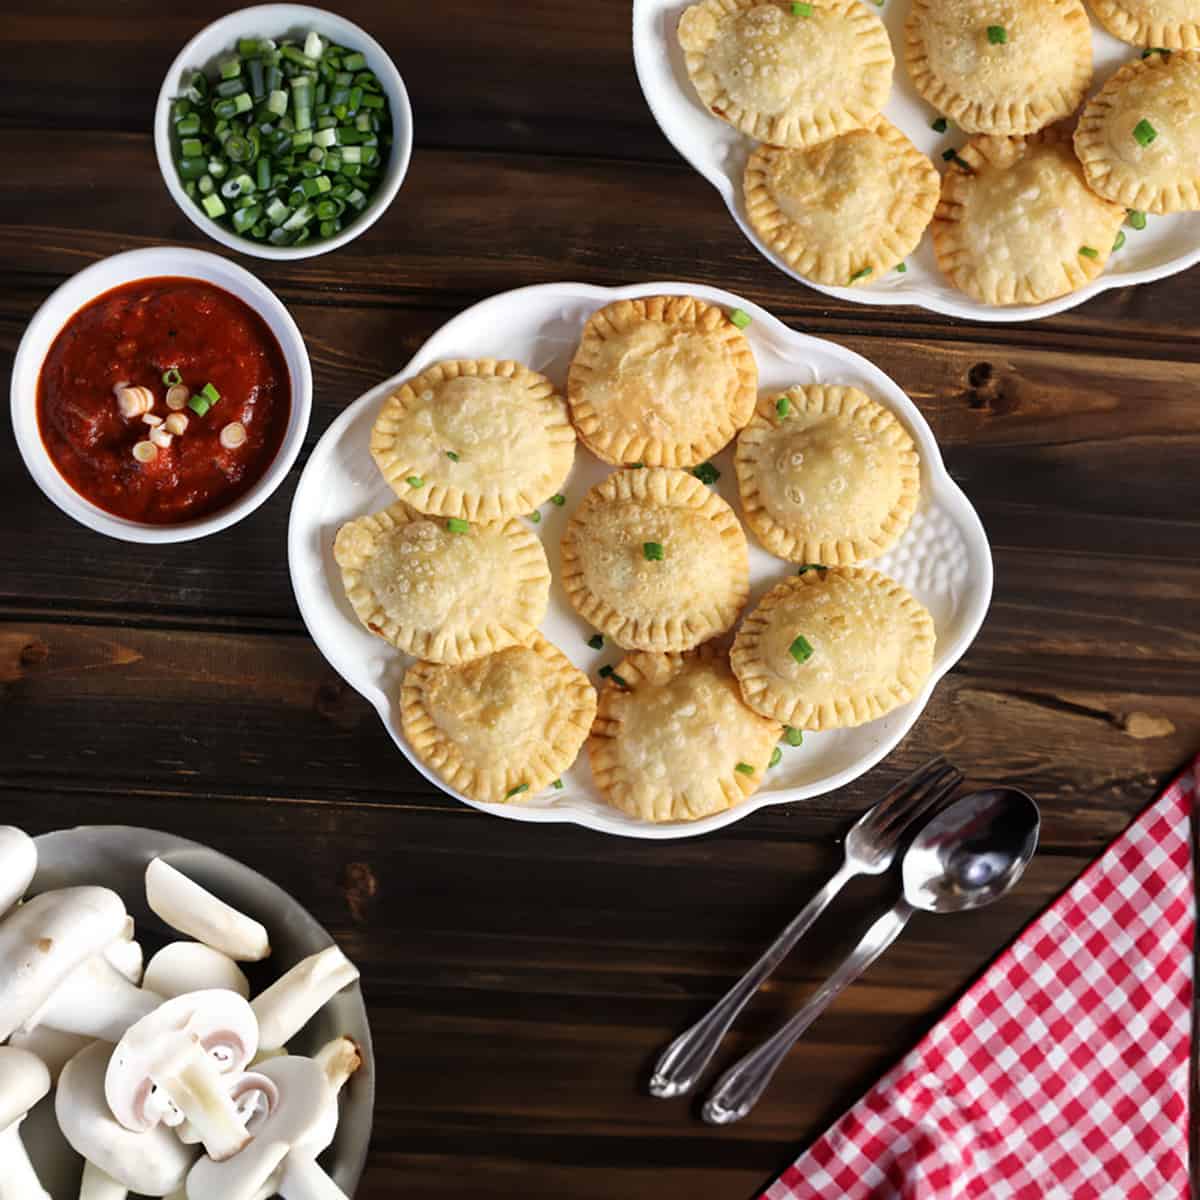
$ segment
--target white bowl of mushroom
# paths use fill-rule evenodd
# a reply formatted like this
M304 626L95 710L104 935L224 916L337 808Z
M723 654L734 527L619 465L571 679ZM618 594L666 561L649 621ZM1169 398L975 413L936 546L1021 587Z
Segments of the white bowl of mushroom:
M121 1200L128 1194L195 1200L255 1200L279 1194L290 1200L352 1196L365 1162L374 1100L374 1060L357 971L310 915L286 893L250 869L194 842L150 830L111 826L60 831L33 840L12 827L0 827L0 1090L0 1167L15 1196Z

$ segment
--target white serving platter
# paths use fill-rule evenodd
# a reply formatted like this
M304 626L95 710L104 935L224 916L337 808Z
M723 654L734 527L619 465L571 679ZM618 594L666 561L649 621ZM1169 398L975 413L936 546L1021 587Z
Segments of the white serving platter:
M821 293L869 305L911 305L949 316L985 322L1032 321L1071 309L1106 290L1157 280L1180 272L1200 262L1200 212L1149 217L1144 232L1126 228L1126 245L1111 257L1106 272L1078 291L1038 305L1002 307L980 304L952 286L939 272L928 232L907 262L907 271L851 288L822 285L800 276L760 240L746 217L742 187L743 168L755 142L708 112L693 89L675 31L689 0L633 0L633 52L638 77L647 102L661 130L681 155L716 188L742 232L761 254L783 272ZM963 146L968 136L952 127L946 134L935 133L930 124L938 115L913 89L903 58L903 31L909 0L887 0L880 13L888 29L896 59L893 89L884 114L941 168L943 149ZM1111 74L1140 51L1106 34L1093 20L1096 91Z
M713 832L767 805L802 800L833 791L862 774L892 750L918 718L939 678L962 656L983 621L992 591L990 548L979 518L944 466L934 436L916 406L888 376L864 358L836 344L793 331L758 306L722 290L692 284L655 283L612 289L560 282L503 293L473 306L443 326L401 371L351 404L321 437L299 481L290 517L288 548L292 582L301 613L316 644L337 672L375 707L396 744L418 770L445 792L494 815L523 821L570 822L608 833L644 838L675 838ZM882 719L855 729L806 734L803 747L788 748L759 791L736 808L690 823L655 824L634 819L606 806L592 781L585 752L563 779L564 787L516 804L477 804L446 787L412 755L402 732L397 699L402 675L412 660L364 629L346 599L331 548L343 522L386 506L395 499L369 454L370 431L383 399L404 379L441 359L490 357L518 359L562 387L584 323L593 311L614 299L686 292L731 310L741 308L753 318L748 331L764 391L813 382L853 384L893 410L914 436L922 461L922 496L913 524L896 546L873 564L903 582L931 610L938 634L934 671L920 696ZM542 632L595 681L597 668L621 658L616 646L593 652L586 644L595 631L574 614L559 583L559 542L567 520L587 490L611 470L580 445L564 491L566 506L543 505L539 532L555 578ZM768 554L750 538L751 602L796 568ZM713 459L722 473L716 489L741 514L730 448Z

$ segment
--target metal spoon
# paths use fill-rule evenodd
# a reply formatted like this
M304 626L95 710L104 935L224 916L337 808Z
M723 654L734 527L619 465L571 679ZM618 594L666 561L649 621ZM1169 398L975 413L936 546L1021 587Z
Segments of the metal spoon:
M733 1065L718 1081L705 1104L702 1115L708 1123L722 1125L736 1122L750 1111L797 1040L835 998L892 944L916 910L948 914L978 908L997 899L1017 883L1036 850L1040 821L1038 807L1028 795L1014 788L993 788L961 797L928 823L911 843L902 860L903 898L872 925L851 954L805 1005L767 1041Z

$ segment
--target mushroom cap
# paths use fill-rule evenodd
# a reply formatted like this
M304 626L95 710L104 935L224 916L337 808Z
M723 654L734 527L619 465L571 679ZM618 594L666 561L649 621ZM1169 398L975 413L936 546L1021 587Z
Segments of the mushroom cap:
M26 1050L8 1046L0 1046L0 1131L7 1129L20 1120L50 1091L51 1079L48 1068L37 1056Z
M233 991L245 999L249 996L249 982L237 963L227 955L202 943L181 941L166 945L154 955L146 966L143 985L168 999L199 990L223 989Z
M8 914L0 924L0 960L6 968L0 979L0 1042L4 1041L42 1007L59 985L75 968L121 936L126 924L126 909L120 897L110 889L98 887L73 887L42 893Z
M21 899L32 880L38 866L38 852L33 839L23 831L13 826L0 826L0 916Z
M126 1129L142 1132L156 1125L159 1118L146 1110L153 1085L152 1072L190 1040L215 1057L223 1074L241 1073L257 1051L258 1026L249 1003L235 992L223 989L210 989L183 994L164 1003L127 1030L116 1048L106 1071L105 1092L111 1112Z
M7 1045L31 1052L42 1061L50 1072L52 1083L56 1081L66 1063L95 1040L91 1037L58 1031L44 1025L38 1025L28 1031L20 1030L14 1033Z
M329 1107L336 1106L336 1097L320 1064L301 1055L276 1058L256 1070L274 1083L279 1094L279 1102L255 1130L253 1139L236 1155L218 1163L207 1157L200 1159L188 1174L188 1200L208 1200L218 1196L225 1200L252 1200L271 1178L294 1146L306 1147L327 1128Z
M63 1068L55 1099L55 1112L62 1132L74 1150L96 1165L131 1191L149 1196L163 1196L182 1187L197 1150L181 1143L165 1125L144 1132L131 1132L113 1118L105 1098L105 1079L113 1047L97 1041L78 1054Z

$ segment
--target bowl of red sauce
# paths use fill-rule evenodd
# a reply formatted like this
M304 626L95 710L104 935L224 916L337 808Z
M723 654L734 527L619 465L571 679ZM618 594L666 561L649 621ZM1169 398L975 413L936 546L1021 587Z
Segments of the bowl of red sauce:
M128 541L158 543L191 540L225 529L258 508L282 482L300 451L311 414L311 368L302 335L281 301L251 273L219 256L189 249L165 247L131 251L100 261L71 278L46 300L30 323L18 349L12 377L11 404L15 437L27 468L47 497L68 515L96 531Z

